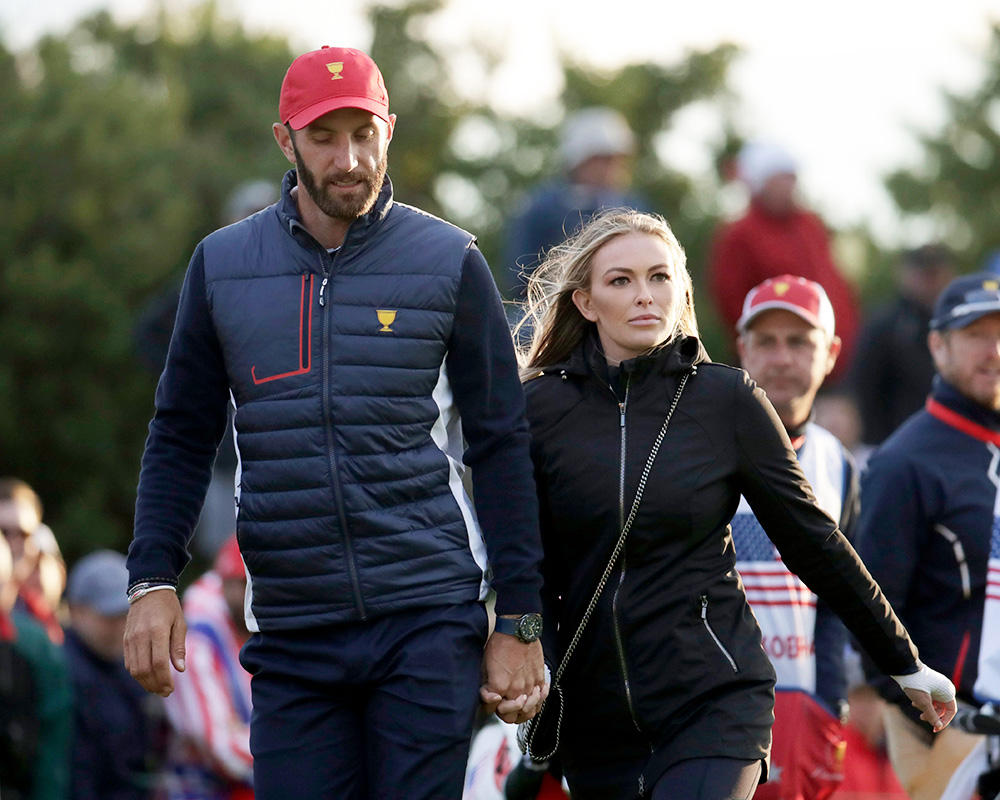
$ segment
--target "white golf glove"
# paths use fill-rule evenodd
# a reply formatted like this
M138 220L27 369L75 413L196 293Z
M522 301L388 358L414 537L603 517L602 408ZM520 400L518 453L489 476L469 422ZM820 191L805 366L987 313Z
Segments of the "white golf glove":
M932 699L947 703L955 700L956 690L951 680L944 675L930 668L918 660L919 672L907 675L895 675L891 676L902 689L913 689L926 692L930 695Z

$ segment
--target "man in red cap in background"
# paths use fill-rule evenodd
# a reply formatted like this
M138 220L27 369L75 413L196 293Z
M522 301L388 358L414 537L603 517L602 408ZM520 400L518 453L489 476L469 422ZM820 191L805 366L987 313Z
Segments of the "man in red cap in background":
M847 681L845 661L846 629L837 617L786 567L744 498L731 524L738 569L762 633L762 643L774 666L777 680L771 778L754 795L764 800L819 800L830 795L842 778L843 742L840 726L846 711ZM856 465L846 448L834 435L811 420L817 392L834 367L842 345L835 333L835 313L826 292L817 282L787 274L765 280L746 294L738 324L737 346L743 368L765 392L782 423L820 506L835 520L846 537L852 540L858 512L859 492Z
M246 623L251 635L240 656L253 678L251 735L255 794L260 799L460 796L476 702L514 723L532 717L547 693L541 647L538 511L516 358L497 288L471 234L393 199L386 154L396 123L380 72L370 57L355 49L323 48L296 58L283 80L274 137L291 164L278 203L207 237L197 248L188 269L142 465L129 563L131 608L126 633L126 664L145 689L167 696L174 689L170 663L183 672L185 626L175 591L233 397L239 464L237 531L248 576ZM486 591L496 590L497 629L487 640ZM462 485L465 467L471 467L475 508Z
M186 671L173 674L175 690L164 702L174 734L166 772L167 800L253 800L253 760L250 752L251 690L250 676L239 663L239 652L249 635L245 624L244 603L247 580L235 534L218 550L213 567L188 588L182 601L186 626Z

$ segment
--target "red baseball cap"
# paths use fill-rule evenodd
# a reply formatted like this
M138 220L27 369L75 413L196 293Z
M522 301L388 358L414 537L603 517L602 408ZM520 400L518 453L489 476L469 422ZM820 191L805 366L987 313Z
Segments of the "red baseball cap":
M744 333L752 321L763 312L774 309L782 309L795 314L813 326L822 330L832 339L835 329L835 319L832 305L823 287L818 283L801 277L785 274L764 281L752 289L745 298L741 317L737 323L737 328L740 333Z
M282 123L287 124L294 130L300 130L324 114L340 108L358 108L369 112L388 122L388 98L383 78L376 64L367 54L355 49L324 46L320 49L306 53L295 59L287 71L282 83L279 102L279 113Z

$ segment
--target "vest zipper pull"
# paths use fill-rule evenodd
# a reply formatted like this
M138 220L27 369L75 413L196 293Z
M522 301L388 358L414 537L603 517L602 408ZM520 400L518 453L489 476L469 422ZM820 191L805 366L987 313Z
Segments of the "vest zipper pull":
M619 403L620 417L620 427L623 428L625 427L625 403Z
M324 277L322 282L320 291L319 296L319 304L321 307L325 305L324 294L328 281L328 277Z

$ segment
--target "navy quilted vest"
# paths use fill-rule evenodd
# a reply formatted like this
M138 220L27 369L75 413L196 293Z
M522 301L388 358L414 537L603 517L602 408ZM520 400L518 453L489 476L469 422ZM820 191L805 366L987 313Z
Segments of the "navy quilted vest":
M290 194L295 172L286 176L282 202L246 220L214 233L205 240L206 292L237 409L235 422L240 460L238 536L251 579L251 611L259 629L286 629L365 619L400 610L478 599L482 591L485 563L480 532L461 486L461 434L444 367L464 258L474 239L470 234L416 209L393 202L388 178L374 212L353 223L343 246L332 257L300 226Z

